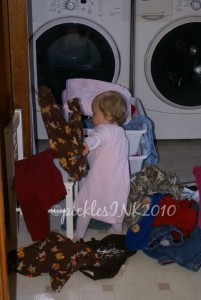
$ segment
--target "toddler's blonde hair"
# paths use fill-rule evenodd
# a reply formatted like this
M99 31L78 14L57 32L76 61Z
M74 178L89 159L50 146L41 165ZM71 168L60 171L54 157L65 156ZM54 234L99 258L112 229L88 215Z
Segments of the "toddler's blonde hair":
M115 91L107 91L98 95L94 98L92 102L92 107L94 103L98 103L100 110L104 113L102 114L106 114L106 112L109 112L111 116L111 123L117 123L118 125L122 125L125 121L126 120L127 108L127 104L122 95L119 93Z

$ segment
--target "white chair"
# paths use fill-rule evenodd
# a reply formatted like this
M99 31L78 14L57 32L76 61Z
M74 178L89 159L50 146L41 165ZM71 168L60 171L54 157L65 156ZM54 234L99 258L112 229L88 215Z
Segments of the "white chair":
M7 174L8 192L9 208L9 212L11 232L11 236L15 238L17 237L17 213L22 213L20 207L17 207L17 201L14 189L14 179L15 171L14 162L24 158L23 147L23 138L22 115L22 111L18 108L14 113L13 117L9 124L4 128L5 142L6 158ZM71 239L73 239L73 200L78 191L78 183L71 182L67 181L68 175L65 171L60 165L58 159L53 159L56 166L60 171L62 175L64 184L67 191L67 195L65 197L65 209L64 209L67 214L66 219L66 236ZM51 209L47 212L52 213L55 211Z

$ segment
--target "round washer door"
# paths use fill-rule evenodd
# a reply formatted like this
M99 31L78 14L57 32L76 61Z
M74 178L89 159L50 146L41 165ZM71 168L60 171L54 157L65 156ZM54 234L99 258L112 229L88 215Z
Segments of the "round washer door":
M145 76L150 87L159 99L172 106L184 109L196 109L201 107L201 17L197 16L185 17L168 24L167 26L163 27L161 31L155 35L147 50L145 58Z
M76 17L67 17L54 20L45 24L36 31L30 41L33 60L32 65L33 74L32 75L33 80L32 84L35 92L41 84L50 87L55 96L57 103L61 104L61 95L66 86L66 80L70 78L88 78L111 82L115 83L118 78L120 70L120 55L116 44L110 34L101 26L87 19Z

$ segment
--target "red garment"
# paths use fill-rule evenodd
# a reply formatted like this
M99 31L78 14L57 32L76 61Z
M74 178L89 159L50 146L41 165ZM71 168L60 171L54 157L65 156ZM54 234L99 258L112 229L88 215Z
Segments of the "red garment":
M15 168L15 190L18 202L22 210L25 222L33 241L39 240L47 236L49 232L48 210L62 198L66 195L66 190L63 181L61 173L54 164L53 159L54 158L52 150L48 149L37 154L22 160L16 161Z
M193 175L194 173L196 183L198 188L200 201L199 202L199 209L198 224L199 228L201 228L201 166L194 166L193 171Z
M166 195L160 200L159 205L159 210L153 221L152 226L156 226L158 227L164 225L172 225L180 229L184 236L185 237L189 236L189 235L193 229L196 224L196 209L191 207L191 202L188 200L177 200L173 199L171 195Z

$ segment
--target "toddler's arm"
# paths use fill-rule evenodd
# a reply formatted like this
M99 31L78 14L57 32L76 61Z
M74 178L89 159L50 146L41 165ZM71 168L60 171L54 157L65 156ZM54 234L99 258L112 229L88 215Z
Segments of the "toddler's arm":
M83 144L85 148L84 149L82 152L82 155L85 156L89 153L89 149L87 144L84 140Z
M92 150L97 148L101 145L105 144L108 140L110 137L110 133L107 127L103 126L98 126L96 127L95 127L93 132L89 136L85 138L85 142L87 145L89 150Z

